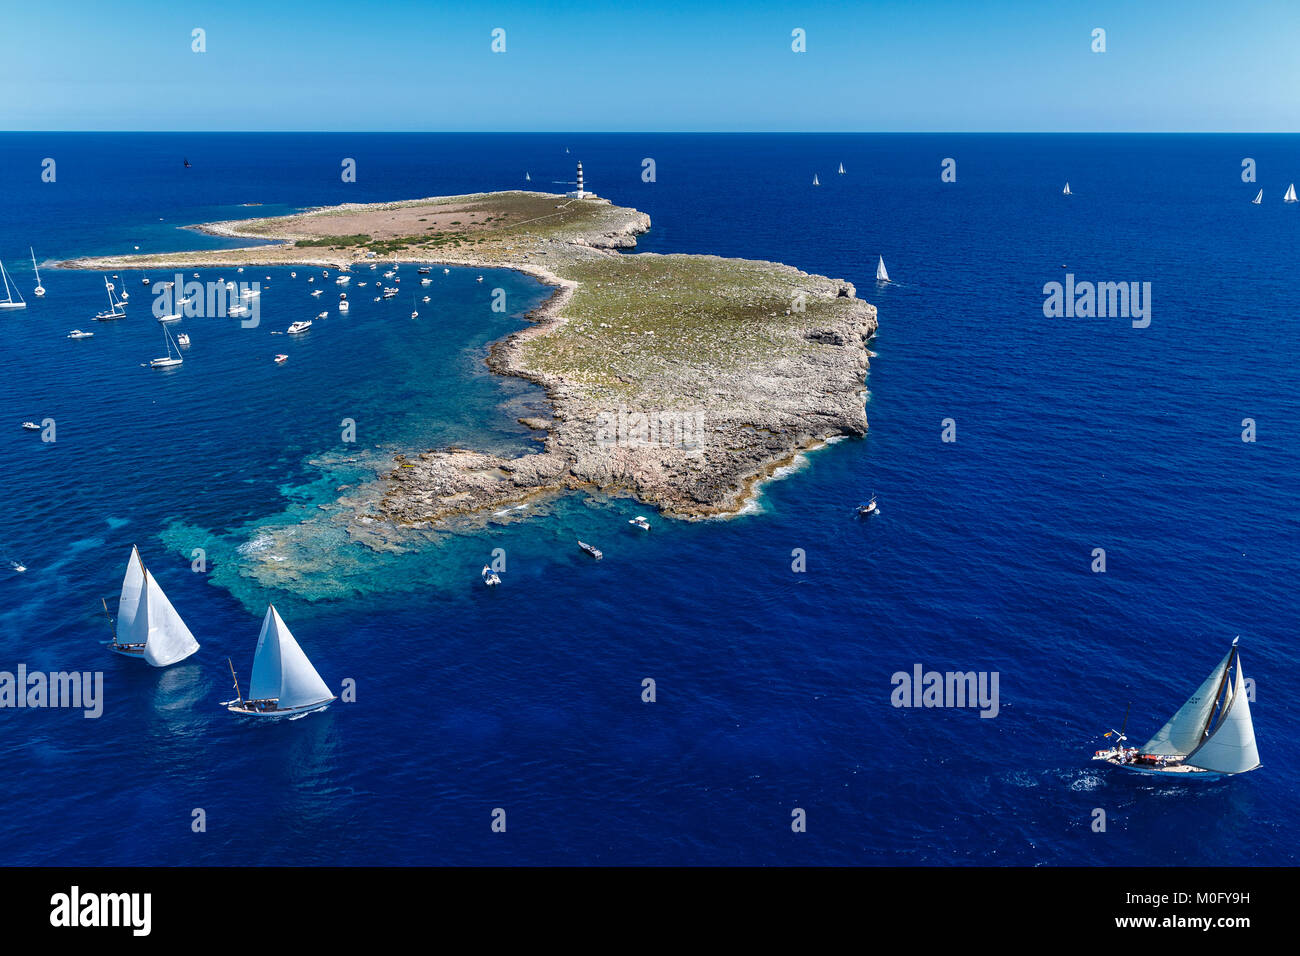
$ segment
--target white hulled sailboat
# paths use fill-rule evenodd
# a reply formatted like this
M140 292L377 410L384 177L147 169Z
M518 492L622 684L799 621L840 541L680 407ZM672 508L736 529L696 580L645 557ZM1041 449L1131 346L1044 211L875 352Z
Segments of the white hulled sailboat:
M1105 734L1117 738L1116 747L1096 751L1092 758L1141 773L1157 775L1175 775L1179 778L1211 778L1238 774L1256 769L1260 764L1237 644L1235 637L1229 652L1194 693L1151 739L1140 748L1125 748L1123 729Z
M124 318L126 313L123 303L117 300L114 294L114 286L105 276L104 280L110 304L110 310L96 314L95 319L99 321L109 321Z
M236 700L223 702L230 713L261 717L276 717L300 715L323 709L336 699L315 669L274 607L270 605L265 616L255 652L248 699L244 699L235 677Z
M1297 196L1294 183L1289 185L1283 199L1284 202L1297 202Z
M883 257L878 257L878 266L876 272L876 278L877 282L889 282L890 279L883 262Z
M1252 204L1257 204L1257 205L1262 203L1263 190L1261 188L1258 192L1256 197L1252 201L1251 199Z
M34 256L34 249L29 246L29 251L31 255L37 283L34 290L35 297L43 297L46 291L42 286L39 273L39 269Z
M0 279L2 279L6 295L6 299L0 302L0 310L13 310L26 308L26 303L16 285L10 286L9 278L2 262L0 262ZM13 295L18 294L18 301L14 301Z
M1072 195L1072 194L1068 180L1065 184L1063 191L1063 195Z
M164 667L184 659L196 651L199 645L156 581L144 565L137 548L133 546L120 593L114 640L109 645L111 650L128 657L141 658L155 667Z

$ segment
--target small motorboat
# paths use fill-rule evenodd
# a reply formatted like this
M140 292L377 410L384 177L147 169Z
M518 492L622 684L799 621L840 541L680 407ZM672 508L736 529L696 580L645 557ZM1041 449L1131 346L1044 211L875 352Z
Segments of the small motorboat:
M310 294L314 297L319 296L323 294L323 290L317 289Z
M178 347L188 347L190 344L190 336L186 333L180 333L176 339Z
M21 427L25 430L34 431L40 431L40 426L33 422L26 421L23 422Z
M184 317L181 313L175 313L158 317L158 321L161 323L169 323L179 321Z
M478 276L476 280L478 282L482 282L484 281L484 277L482 276Z
M324 311L318 314L317 319L324 319L328 318L328 311Z
M344 275L339 275L336 279L336 284L343 285L350 283L351 279L350 275L342 274Z
M338 309L340 313L347 313L350 307L349 303L345 298L338 303Z
M236 271L240 273L244 272L244 268L242 267L238 267Z
M410 316L411 319L416 319L420 316L418 310L413 310Z
M296 278L296 271L291 271L290 276L292 278Z
M601 560L603 557L603 553L594 546L580 540L578 540L578 546L585 552L597 560Z
M248 306L241 304L237 304L230 307L227 311L227 315L230 317L241 317L250 314L250 310Z
M425 275L429 274L431 272L431 268L428 266L420 266L417 270L418 274Z
M393 288L385 288L383 292L383 298L393 298L397 296L400 290Z
M70 332L66 337L70 339L80 339L94 336L94 332L88 332L77 329Z
M429 303L431 300L429 296L424 296L421 301L425 303Z
M311 320L299 320L291 324L287 330L287 334L296 334L308 331L312 326Z
M647 519L643 516L639 516L639 515L629 520L629 524L633 525L642 530L648 531L651 527Z
M485 586L494 587L500 584L500 579L497 573L493 572L490 566L485 565L482 570L481 575Z
M373 301L377 303L382 301L381 297L377 296L375 297L374 297Z
M277 364L283 364L287 360L288 356L287 354L276 354L273 361Z
M358 284L359 287L365 287L368 283L365 281L360 281Z
M430 285L432 280L427 278L420 279L421 285L426 286Z
M450 271L449 268L444 268L444 274L449 274Z
M329 271L327 270L323 270L323 277L328 278L329 276Z
M879 510L876 497L873 495L871 499L865 504L859 505L856 511L857 514L864 517L879 513Z
M146 286L150 285L151 280L146 277L147 278L142 278L142 284Z

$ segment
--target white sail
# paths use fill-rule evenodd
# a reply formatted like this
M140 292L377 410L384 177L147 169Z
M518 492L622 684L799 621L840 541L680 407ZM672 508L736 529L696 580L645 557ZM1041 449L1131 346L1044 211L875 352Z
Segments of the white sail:
M820 185L819 180L817 175L815 174L813 182L813 185L816 186Z
M1284 202L1296 202L1297 198L1294 183L1289 185L1284 197Z
M25 307L25 303L15 281L11 287L7 272L4 268L2 262L0 262L0 278L2 278L6 294L6 299L0 305L6 308L21 308ZM13 296L18 294L18 300L16 303Z
M1260 189L1255 198L1251 202L1254 204L1262 204L1263 189Z
M116 639L119 644L146 644L149 629L147 604L145 590L146 573L137 549L133 547L124 577L119 599L116 627Z
M144 655L145 661L156 667L164 667L182 660L197 651L199 645L152 575L145 571L148 624L148 634Z
M1232 655L1230 650L1202 684L1158 732L1140 748L1142 753L1157 755L1188 755L1201 743L1202 735L1215 704L1218 688Z
M1238 656L1235 677L1219 723L1212 733L1187 759L1186 764L1207 770L1227 774L1240 773L1255 769L1260 764L1247 696L1244 691L1244 679Z
M842 161L839 165L837 172L839 174L844 174L845 170Z
M278 699L278 709L294 708L333 700L334 696L308 659L272 604L268 607L255 653L249 693L250 700Z
M885 282L890 281L883 261L883 257L878 257L878 265L876 273L876 277L877 281Z
M1063 194L1066 195L1072 195L1068 181L1064 185Z

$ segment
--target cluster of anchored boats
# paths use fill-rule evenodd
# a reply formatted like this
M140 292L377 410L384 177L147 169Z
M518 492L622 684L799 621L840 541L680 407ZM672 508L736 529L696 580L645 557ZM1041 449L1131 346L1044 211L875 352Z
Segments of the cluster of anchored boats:
M260 717L298 717L327 708L336 698L316 670L273 605L269 605L255 650L247 698L242 692L233 666L228 659L238 698L221 702L231 713ZM141 659L156 667L164 667L186 659L198 650L199 644L143 562L137 548L133 547L122 585L116 621L103 603L115 632L109 649L124 656Z

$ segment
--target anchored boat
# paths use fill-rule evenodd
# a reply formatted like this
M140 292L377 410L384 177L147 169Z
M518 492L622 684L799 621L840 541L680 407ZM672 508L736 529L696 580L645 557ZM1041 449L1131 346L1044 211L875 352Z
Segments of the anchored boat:
M1109 749L1096 751L1091 759L1146 774L1175 776L1179 778L1212 778L1248 772L1260 766L1250 709L1237 647L1238 639L1234 638L1231 649L1195 692L1152 738L1139 748L1124 748L1126 725L1118 732L1112 730L1103 736L1116 738L1116 745Z
M594 546L580 540L578 540L578 546L585 552L597 560L603 559L603 553Z

